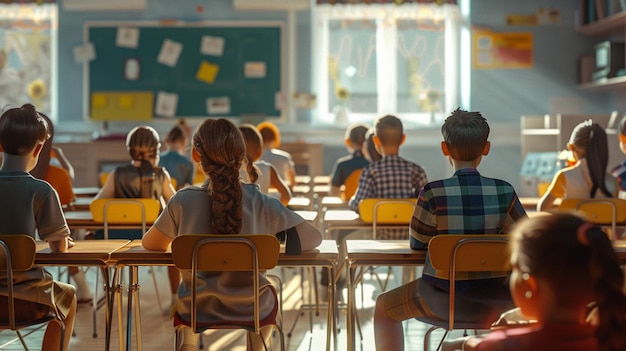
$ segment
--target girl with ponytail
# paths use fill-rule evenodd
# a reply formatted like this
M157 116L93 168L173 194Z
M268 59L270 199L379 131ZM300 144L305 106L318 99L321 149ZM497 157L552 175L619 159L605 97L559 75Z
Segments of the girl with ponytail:
M617 180L607 172L608 150L607 135L603 128L589 119L577 125L572 132L569 142L567 146L577 161L575 165L563 169L557 172L546 192L539 201L537 207L538 211L544 211L554 207L556 199L569 198L594 198L599 195L605 197L615 197L617 190Z
M124 166L116 167L110 174L102 188L95 198L153 198L159 200L163 206L173 195L175 191L171 184L170 174L162 168L158 167L160 143L158 133L150 126L139 126L132 129L128 134L126 140L126 146L132 161ZM113 231L109 237L115 238L141 239L141 231L136 231L132 234L128 231ZM95 233L97 238L99 233Z
M513 229L511 241L511 261L513 270L510 282L510 290L516 304L526 319L537 321L525 326L494 331L483 337L474 337L450 343L443 350L499 350L516 351L520 350L583 351L626 351L626 297L622 291L624 279L617 256L607 235L602 229L572 214L560 213L536 217L522 221Z
M302 250L315 249L321 242L322 236L318 229L281 204L278 199L271 198L260 192L257 185L242 183L238 173L246 157L246 145L241 132L233 123L226 119L206 119L197 127L192 140L192 156L202 169L207 178L202 186L189 186L177 192L143 238L142 244L147 250L165 251L175 236L187 234L213 234L236 235L241 233L250 234L274 234L286 236L286 254L297 254ZM199 322L213 322L226 320L251 321L253 315L251 301L241 301L240 291L249 289L252 284L252 277L244 272L203 272L201 279L205 282L197 296L199 309L197 317ZM181 271L182 281L178 291L178 302L175 307L177 316L186 320L190 319L191 281L190 271ZM183 327L179 332L178 350L197 350L197 337L190 328ZM265 318L274 308L275 297L270 289L260 291L261 319ZM253 337L248 339L248 350L263 350L264 339ZM270 284L262 274L260 287ZM261 330L265 339L272 334Z

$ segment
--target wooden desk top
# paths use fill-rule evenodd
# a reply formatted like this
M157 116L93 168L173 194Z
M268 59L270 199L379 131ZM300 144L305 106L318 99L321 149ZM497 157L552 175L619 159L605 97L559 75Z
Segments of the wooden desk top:
M288 203L288 207L292 209L307 209L310 207L311 201L308 197L304 197L301 196L297 197L292 197Z
M347 256L347 260L353 264L364 265L420 265L424 264L426 256L426 250L411 250L408 240L346 240Z
M312 180L311 176L305 175L296 175L295 178L296 185L300 184L304 185L308 185L310 184Z
M111 254L111 260L120 265L173 265L170 248L166 252L158 251L150 251L143 248L140 240L134 240ZM283 246L281 246L281 253L278 261L278 265L283 266L299 266L304 265L327 266L333 264L338 258L338 249L335 240L323 240L318 248L303 252L299 255L285 255Z
M318 215L318 212L316 211L300 210L296 210L298 211L293 211L297 214L301 216L305 220L310 222L315 221Z
M313 179L313 183L316 185L324 184L326 185L330 183L330 176L326 175L322 175L324 176L315 176Z
M42 241L37 243L37 252L35 258L35 265L103 265L108 263L113 252L129 244L130 240L122 240L86 240L76 241L74 247L70 248L67 252L59 253L55 253L51 252L48 243Z
M321 201L321 205L323 208L334 209L348 209L348 203L341 198L336 196L324 196Z

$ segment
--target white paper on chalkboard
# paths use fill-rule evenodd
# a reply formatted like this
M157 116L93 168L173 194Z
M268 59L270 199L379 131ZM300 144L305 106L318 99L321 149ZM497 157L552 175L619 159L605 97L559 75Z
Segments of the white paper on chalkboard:
M116 41L116 45L120 47L131 48L137 48L139 41L139 35L140 37L139 29L135 28L121 27L117 29Z
M230 114L231 110L230 101L230 97L216 97L214 98L209 98L205 101L207 101L207 112L209 115L226 114Z
M91 43L86 43L81 46L74 47L73 51L74 55L75 61L79 63L85 63L89 61L94 60L96 56L94 45Z
M224 46L224 42L225 44L224 38L220 37L206 35L202 37L201 49L201 53L206 55L219 56L223 56Z
M178 94L172 93L167 93L160 90L157 94L157 98L155 114L159 116L166 117L175 117L177 108L178 98Z
M169 39L165 39L161 47L157 60L160 63L171 67L175 67L178 61L181 51L182 53L183 46L181 43L173 41Z

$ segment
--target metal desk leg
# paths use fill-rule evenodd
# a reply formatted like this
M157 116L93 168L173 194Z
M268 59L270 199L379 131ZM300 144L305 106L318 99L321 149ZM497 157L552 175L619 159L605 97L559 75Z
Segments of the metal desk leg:
M355 275L355 268L351 266L351 262L347 262L347 278L346 276L348 293L347 316L347 335L348 351L353 351L355 346L354 343L355 333L354 329L355 309L355 300L354 283L352 280Z
M135 299L135 324L136 330L137 350L140 351L142 350L142 341L141 328L140 305L139 290L138 275L138 271L139 267L135 266L133 268L134 280L136 284L133 290L133 294Z

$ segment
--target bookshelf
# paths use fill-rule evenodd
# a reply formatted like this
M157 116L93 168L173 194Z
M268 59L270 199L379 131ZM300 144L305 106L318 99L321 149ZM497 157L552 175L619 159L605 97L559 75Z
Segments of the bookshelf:
M618 0L581 0L581 4L579 18L581 24L577 26L576 31L590 37L595 37L600 40L611 39L623 40L626 36L626 8L621 4L626 1ZM604 78L599 80L584 81L578 85L578 89L598 93L609 92L626 89L626 76L621 76L617 77ZM612 4L610 9L608 8L610 3ZM607 13L608 9L612 13ZM583 72L581 68L581 77ZM593 21L589 21L592 17Z

